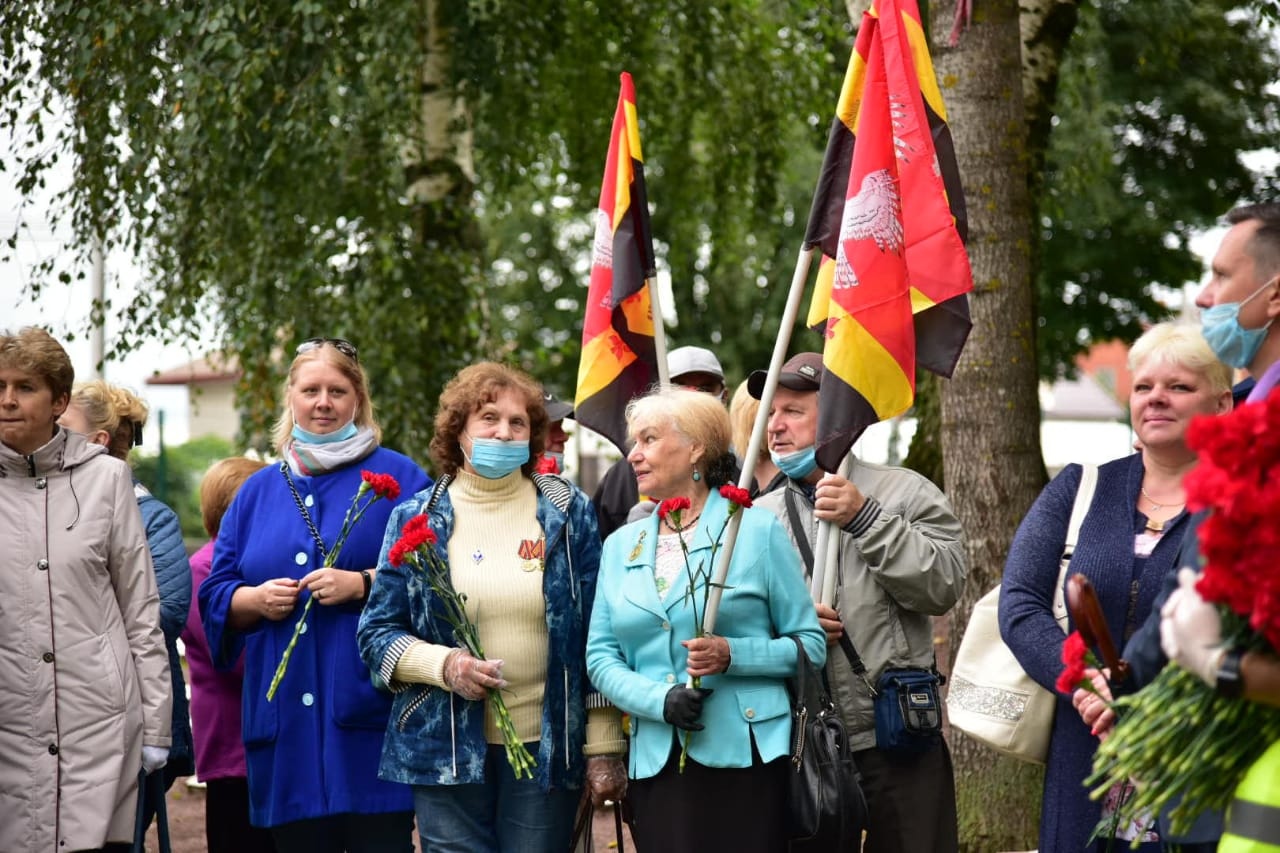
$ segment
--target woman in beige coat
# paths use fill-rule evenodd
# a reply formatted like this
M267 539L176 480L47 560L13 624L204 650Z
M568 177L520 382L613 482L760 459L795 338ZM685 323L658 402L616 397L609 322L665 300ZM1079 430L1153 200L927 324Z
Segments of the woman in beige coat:
M0 851L77 851L127 849L132 840L139 769L163 766L170 742L171 691L155 579L127 465L56 424L69 399L74 370L63 348L44 331L28 328L15 335L0 332Z

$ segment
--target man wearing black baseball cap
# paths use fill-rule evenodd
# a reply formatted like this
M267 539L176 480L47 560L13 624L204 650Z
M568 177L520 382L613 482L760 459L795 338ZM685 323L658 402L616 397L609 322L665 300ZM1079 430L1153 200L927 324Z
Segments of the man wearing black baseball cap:
M539 473L565 474L565 449L568 437L563 427L564 419L573 417L574 409L572 405L561 400L554 394L544 389L543 396L544 407L547 413L548 423L544 454L538 465Z
M941 738L920 752L903 752L881 747L877 742L873 686L887 669L910 669L926 673L935 667L931 616L947 613L963 591L967 570L960 525L942 492L927 479L909 469L869 464L849 453L837 474L818 469L815 458L819 390L824 373L821 353L806 352L785 362L769 409L768 440L772 460L788 476L787 486L760 497L756 504L777 514L811 572L817 525L814 518L832 523L838 530L838 573L834 606L819 604L815 607L831 648L845 633L867 670L860 678L849 652L829 654L826 668L830 689L844 719L867 798L869 817L865 847L878 853L952 852L958 848L954 777L948 748ZM767 371L755 371L748 379L748 392L759 399L765 384Z

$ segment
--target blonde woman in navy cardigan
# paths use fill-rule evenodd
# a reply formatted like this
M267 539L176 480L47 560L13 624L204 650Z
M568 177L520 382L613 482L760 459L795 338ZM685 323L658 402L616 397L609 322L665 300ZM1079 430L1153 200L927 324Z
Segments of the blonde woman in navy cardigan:
M1231 410L1230 370L1214 356L1196 326L1159 324L1137 339L1128 354L1133 380L1129 401L1131 422L1142 450L1099 467L1095 496L1082 526L1069 571L1086 575L1097 591L1110 632L1120 645L1149 612L1164 577L1174 562L1187 522L1182 479L1197 461L1185 440L1188 425L1195 416L1223 414ZM1050 610L1068 523L1081 475L1080 465L1068 465L1043 491L1020 526L1010 549L1003 578L999 616L1002 636L1028 674L1050 691L1062 669L1061 653L1064 637ZM1071 697L1059 694L1044 783L1039 843L1041 853L1072 853L1107 849L1107 837L1087 843L1107 806L1091 799L1084 785L1098 741L1071 705ZM1142 836L1145 850L1161 850L1155 827L1120 827L1120 837ZM1127 842L1114 840L1115 850Z
M655 500L684 497L691 503L678 520L656 514L616 530L605 542L587 646L588 674L597 689L631 717L629 802L633 813L633 835L639 851L785 851L783 804L791 730L790 705L784 680L795 672L798 638L816 667L825 663L825 639L807 590L797 554L775 516L763 510L745 508L713 636L695 638L694 604L701 614L704 582L690 583L680 537L694 571L714 569L713 544L728 522L730 503L716 491L731 468L729 417L719 400L694 390L668 389L633 402L628 410L629 431L635 443L629 457L640 492ZM687 763L680 771L681 743L688 734ZM700 676L701 688L684 687L687 677Z

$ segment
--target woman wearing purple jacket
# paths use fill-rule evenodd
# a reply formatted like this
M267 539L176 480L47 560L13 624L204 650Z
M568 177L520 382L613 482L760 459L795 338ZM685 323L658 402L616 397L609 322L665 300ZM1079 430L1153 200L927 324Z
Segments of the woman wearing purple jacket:
M180 636L185 645L191 695L190 708L198 778L206 784L206 839L209 853L275 853L270 831L250 825L247 772L241 725L243 659L231 671L218 671L214 667L199 612L198 601L193 597L186 626ZM210 574L214 545L223 515L242 482L266 463L243 457L230 457L214 464L204 476L200 491L202 519L210 540L190 557L193 589Z

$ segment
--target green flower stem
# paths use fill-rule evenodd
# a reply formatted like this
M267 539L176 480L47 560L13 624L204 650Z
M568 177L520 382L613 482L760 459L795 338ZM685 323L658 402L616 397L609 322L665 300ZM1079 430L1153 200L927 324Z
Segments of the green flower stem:
M685 768L688 749L693 732L685 729L682 733L682 748L678 765L678 771L681 775ZM701 684L701 676L696 676L692 678L692 684L695 689L700 688Z
M290 640L276 669L266 695L268 702L272 701L285 674L290 659L301 633L314 598L312 596L308 596L301 615L295 627Z
M426 545L412 556L413 563L424 573L428 586L443 609L442 616L453 630L455 641L469 654L478 660L486 660L476 627L466 615L465 596L458 594L450 582L448 565L432 545ZM532 778L536 762L519 737L499 689L491 688L488 692L488 697L498 728L502 735L507 758L516 779Z
M1171 833L1184 833L1203 810L1227 808L1243 775L1271 742L1280 738L1280 711L1254 702L1222 698L1197 677L1171 664L1146 688L1115 703L1120 714L1117 726L1095 753L1094 771L1086 781L1095 800L1116 784L1133 779L1138 792L1120 807L1125 819L1164 810L1175 798L1183 798L1169 813Z
M333 546L324 557L322 568L333 568L352 529L361 519L370 506L380 498L379 493L373 493L372 498L361 505L359 500L371 490L367 482L362 482L354 498L347 508L338 538ZM272 701L284 676L293 651L297 643L314 598L309 595L295 629L276 669L266 695L267 701Z

